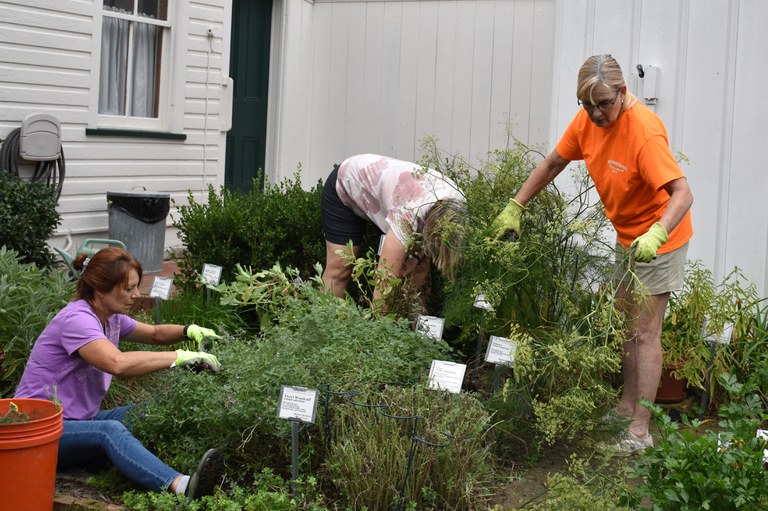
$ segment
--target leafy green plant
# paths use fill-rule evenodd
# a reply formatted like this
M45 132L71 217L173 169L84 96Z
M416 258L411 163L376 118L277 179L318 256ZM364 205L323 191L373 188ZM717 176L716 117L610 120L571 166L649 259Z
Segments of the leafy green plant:
M710 342L706 340L707 336L721 337L728 323L734 327L729 341L744 339L749 332L753 318L752 307L758 301L755 287L749 284L737 268L727 275L720 283L716 283L712 272L699 261L689 261L686 266L684 286L680 291L672 293L663 323L661 338L664 366L676 369L672 374L679 379L685 379L690 386L705 389L714 396L719 375L728 374L733 361L732 353L742 347L722 344L715 345L715 353L713 358ZM707 382L708 372L711 376Z
M21 422L26 422L30 420L29 414L20 411L17 405L12 401L8 403L9 405L8 411L4 414L0 416L0 424L16 423Z
M222 281L232 281L238 263L258 270L270 268L276 263L297 268L303 276L313 273L314 264L325 258L325 248L320 225L320 202L322 183L318 182L309 192L302 189L299 169L294 176L274 185L266 184L263 190L254 187L248 194L222 189L218 193L209 185L207 202L199 204L190 193L187 204L178 207L179 218L173 218L173 226L179 229L179 238L186 248L176 257L179 267L178 285L183 288L195 288L199 285L198 274L206 263L223 266Z
M209 288L218 294L221 305L225 306L252 309L258 318L260 327L265 329L271 326L285 307L288 301L295 299L298 287L306 285L301 278L298 269L290 267L283 270L278 262L271 269L254 272L250 267L246 268L236 263L236 271L235 280L231 282L224 282L218 285L209 285ZM312 283L322 289L321 267L318 262L315 266L316 275L312 279Z
M407 381L424 373L434 358L446 359L449 350L446 343L428 340L420 333L413 331L405 320L389 317L372 318L349 300L340 300L318 288L319 284L308 281L305 285L297 287L293 298L286 300L275 325L252 339L227 336L210 349L223 364L223 371L218 375L177 371L162 373L136 423L136 433L149 445L153 445L164 459L177 460L176 466L189 466L195 463L200 446L216 446L222 449L228 461L234 469L232 475L251 473L266 465L280 471L288 467L290 424L276 418L280 385L299 385L317 389L322 384L330 384L339 389L362 391L386 381ZM321 437L313 428L301 439L304 460L317 459Z
M60 216L57 211L57 200L44 182L28 182L15 178L0 170L0 236L1 244L19 253L23 262L34 263L40 268L50 268L54 262L54 257L47 244L47 240L52 237L55 229L60 223Z
M347 503L357 509L366 508L372 511L393 508L399 501L404 482L407 482L402 500L418 509L449 509L456 510L479 509L493 493L495 461L491 452L491 417L476 398L466 393L452 395L429 389L423 383L412 386L387 385L380 391L374 391L365 396L358 396L334 405L334 436L327 462L329 476Z
M639 496L649 499L652 505L642 508L654 511L689 511L707 509L722 511L735 510L763 510L768 506L768 474L763 465L763 452L768 446L766 440L756 437L756 429L768 419L759 397L754 393L755 383L739 384L734 377L726 377L720 382L731 396L730 402L721 406L719 410L721 419L716 427L707 427L707 422L683 417L681 425L671 420L661 408L649 402L643 404L652 411L661 434L657 446L646 449L637 465L628 469L631 476L641 481L636 490Z
M492 221L535 168L538 152L515 140L508 149L491 152L481 168L473 169L460 158L442 158L433 140L427 140L424 147L426 156L422 164L433 167L456 181L466 197L469 219L466 227L465 264L454 283L446 283L443 291L446 328L455 327L459 332L453 343L466 352L473 343L482 319L484 333L508 337L518 345L513 378L504 384L504 398L513 405L507 407L495 400L494 406L508 424L533 424L535 428L510 426L510 430L535 433L529 441L551 443L562 438L574 438L596 426L593 416L599 416L616 397L609 379L619 371L621 346L625 336L622 319L613 307L613 290L609 272L612 268L613 243L606 242L603 232L609 225L602 208L590 196L592 186L585 169L579 168L574 174L574 185L569 196L551 184L526 205L520 237L513 243L494 239L491 230ZM481 293L493 309L485 314L473 306L475 297Z
M595 459L583 458L573 454L568 462L567 471L548 475L546 483L546 492L522 504L518 509L530 509L537 511L628 511L635 508L637 503L628 486L625 475L618 473L603 460L595 467Z
M33 263L24 263L21 256L15 251L2 247L0 251L0 354L0 396L12 395L36 339L50 320L67 302L74 292L74 285L65 273L57 270L45 271L39 268Z
M296 495L293 494L293 488L284 480L266 468L256 475L252 484L246 487L236 485L225 492L219 492L212 496L207 496L195 501L189 500L182 496L177 496L167 492L163 493L138 492L134 491L123 493L122 502L133 511L152 511L157 510L172 511L325 511L329 509L318 494L317 482L312 478L307 478L297 482Z
M750 379L756 383L756 393L761 397L764 409L768 409L768 350L768 299L763 298L741 307L739 317L744 319L742 328L737 327L731 343L728 347L721 349L717 362L724 373L735 376L738 380L743 381Z

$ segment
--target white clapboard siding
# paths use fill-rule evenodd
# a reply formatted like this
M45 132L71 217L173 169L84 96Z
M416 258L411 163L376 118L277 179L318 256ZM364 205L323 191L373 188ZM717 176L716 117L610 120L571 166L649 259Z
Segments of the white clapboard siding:
M768 295L768 210L765 206L768 177L762 163L768 132L765 115L768 110L768 97L762 89L768 78L765 51L768 46L768 13L762 0L648 0L633 2L617 2L609 0L558 0L555 71L556 86L551 148L576 112L575 87L578 68L588 55L611 52L621 64L630 89L642 97L645 83L637 77L636 64L658 66L659 71L657 112L666 124L673 152L683 152L690 162L682 165L694 193L693 220L695 233L689 248L688 259L700 259L720 279L736 267L740 268L763 296Z
M368 151L410 160L421 157L419 143L427 136L436 137L441 150L462 155L474 163L486 157L488 151L506 146L509 132L530 144L545 144L550 137L553 82L554 0L477 0L379 1L317 0L279 3L276 17L281 18L273 66L280 71L271 84L270 94L277 113L270 124L273 137L266 159L273 180L291 176L300 163L304 185L310 185L327 176L334 164L351 155Z
M86 128L98 128L91 108L98 68L94 53L99 32L96 22L102 3L79 0L2 0L0 6L0 137L5 138L28 114L42 112L55 115L62 125L62 144L66 161L66 175L59 207L62 223L50 244L62 247L72 238L71 252L84 237L106 237L108 224L106 196L108 192L140 191L165 192L177 203L186 203L189 189L199 198L208 185L223 183L225 135L218 131L222 75L227 75L231 0L195 0L188 2L172 0L173 62L163 66L162 73L175 73L179 95L173 97L179 120L175 133L184 133L186 140L147 138L90 136L85 133ZM178 244L175 229L168 228L166 246ZM216 35L210 45L206 34L209 29ZM173 208L166 224L172 224Z

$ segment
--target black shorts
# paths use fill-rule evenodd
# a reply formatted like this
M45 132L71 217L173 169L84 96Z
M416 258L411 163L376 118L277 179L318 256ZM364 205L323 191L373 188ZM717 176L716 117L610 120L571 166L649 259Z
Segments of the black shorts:
M336 186L339 165L334 165L334 169L325 182L321 203L321 226L325 240L334 244L345 245L351 240L354 246L361 246L366 227L366 221L355 214L353 210L342 202L337 193Z

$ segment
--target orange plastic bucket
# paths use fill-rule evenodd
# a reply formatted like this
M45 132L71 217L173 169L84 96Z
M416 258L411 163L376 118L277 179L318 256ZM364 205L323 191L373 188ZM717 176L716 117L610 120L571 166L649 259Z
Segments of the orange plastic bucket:
M0 399L0 418L9 411L11 401L17 406L20 412L28 415L30 420L23 422L0 423L0 496L0 508L10 510L49 511L53 509L59 439L63 432L63 418L61 408L49 400L25 398Z

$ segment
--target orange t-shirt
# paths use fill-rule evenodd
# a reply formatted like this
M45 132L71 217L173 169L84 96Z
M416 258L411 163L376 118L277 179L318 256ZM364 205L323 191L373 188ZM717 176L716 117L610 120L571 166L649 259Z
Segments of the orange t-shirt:
M609 127L598 127L589 118L585 110L581 109L566 130L556 147L557 153L566 160L584 160L587 168L606 210L606 214L616 230L619 243L627 249L638 236L648 231L652 224L660 220L670 198L662 186L684 175L670 150L666 130L660 118L644 105L637 103L619 115L616 121ZM693 235L690 209L678 226L668 233L669 240L659 248L659 253L670 252L684 245Z

